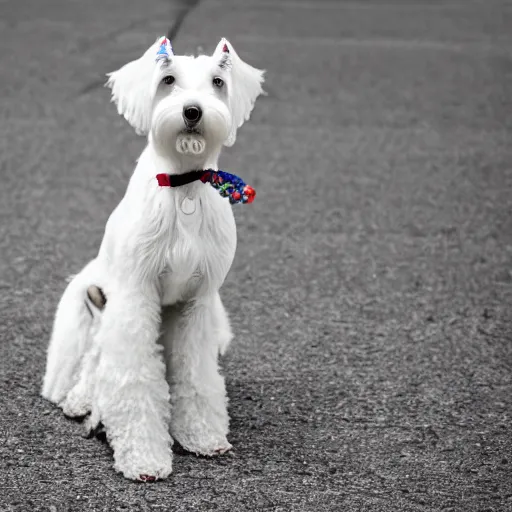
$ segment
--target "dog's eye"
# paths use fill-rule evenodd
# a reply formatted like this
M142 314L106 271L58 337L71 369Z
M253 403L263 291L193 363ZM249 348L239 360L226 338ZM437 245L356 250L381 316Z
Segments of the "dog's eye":
M224 84L224 81L219 77L214 77L212 83L213 81L213 85L219 88L222 88Z
M167 85L172 85L175 81L175 80L174 76L170 75L166 76L161 81Z

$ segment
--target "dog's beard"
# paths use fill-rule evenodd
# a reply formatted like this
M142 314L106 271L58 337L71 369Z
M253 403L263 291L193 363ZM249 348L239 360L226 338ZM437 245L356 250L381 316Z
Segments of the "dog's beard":
M186 155L199 156L204 153L206 146L206 141L204 137L198 133L179 133L176 139L176 151L182 155Z

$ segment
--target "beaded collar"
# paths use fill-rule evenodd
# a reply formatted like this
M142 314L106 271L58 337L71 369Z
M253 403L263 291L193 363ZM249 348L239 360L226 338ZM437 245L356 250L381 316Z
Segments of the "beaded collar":
M231 204L235 204L240 203L244 204L253 202L256 195L255 190L244 182L240 177L220 170L207 169L205 170L195 170L182 174L157 174L156 176L159 186L173 188L182 186L197 181L204 183L208 183L216 189L217 189L222 197L228 197Z

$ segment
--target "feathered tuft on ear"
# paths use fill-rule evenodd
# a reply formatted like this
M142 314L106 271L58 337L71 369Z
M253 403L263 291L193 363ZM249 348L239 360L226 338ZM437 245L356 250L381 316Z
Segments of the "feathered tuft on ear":
M155 60L157 61L164 61L165 64L169 64L171 60L174 53L170 40L165 36L160 39L160 46L157 52Z
M218 44L213 56L218 59L219 66L224 69L229 69L231 74L231 90L229 91L230 105L233 121L232 127L229 136L225 143L226 146L232 146L236 139L237 130L244 122L248 120L253 109L256 98L263 93L262 84L264 80L264 71L255 68L246 63L238 56L233 47L224 37Z
M169 64L173 55L172 48L169 40L165 37L159 37L155 43L146 51L142 57L127 64L118 70L108 74L108 80L106 84L112 91L112 101L116 103L119 114L124 116L139 135L146 135L150 128L152 102L158 81L155 81L155 72L165 65Z

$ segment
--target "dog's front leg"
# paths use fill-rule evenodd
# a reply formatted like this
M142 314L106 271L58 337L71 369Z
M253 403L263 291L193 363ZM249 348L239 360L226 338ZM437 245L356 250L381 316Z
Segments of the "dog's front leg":
M141 289L124 282L109 293L107 306L102 314L101 326L94 340L101 349L94 390L94 403L98 410L98 416L104 424L108 439L114 451L115 468L128 478L146 481L168 477L172 469L171 448L172 440L169 433L170 410L168 385L165 376L165 365L158 340L161 316L160 298L156 289L151 288Z
M165 310L163 328L166 351L168 380L171 385L171 399L172 407L171 432L174 438L187 450L194 453L208 456L221 454L232 448L227 439L229 421L227 409L227 400L224 379L219 373L218 360L219 349L226 345L230 336L230 327L219 297L216 293L213 297L200 298L184 305ZM216 314L224 315L226 324L223 332L219 332Z

